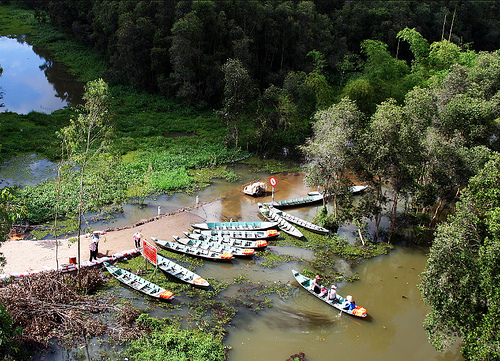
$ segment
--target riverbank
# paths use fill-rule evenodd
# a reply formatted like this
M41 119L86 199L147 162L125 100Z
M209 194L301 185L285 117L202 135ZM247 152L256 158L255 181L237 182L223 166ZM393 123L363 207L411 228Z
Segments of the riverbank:
M153 237L169 240L175 235L179 235L190 228L189 224L204 221L201 217L187 210L182 210L139 222L133 225L116 230L108 231L100 239L98 257L110 256L117 253L134 248L133 234L138 231L142 232L144 239L149 240ZM52 240L40 240L36 241L21 240L4 242L0 248L7 262L2 271L5 274L25 273L43 270L56 267L56 242ZM78 246L76 242L71 242L67 239L59 240L58 255L59 266L69 263L70 257L77 257L78 251ZM82 235L81 240L81 262L89 259L89 247L91 240L90 235Z

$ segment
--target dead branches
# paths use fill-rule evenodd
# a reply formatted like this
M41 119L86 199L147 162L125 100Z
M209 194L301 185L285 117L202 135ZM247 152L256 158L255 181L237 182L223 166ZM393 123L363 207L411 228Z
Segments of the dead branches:
M25 277L5 287L0 289L0 302L4 304L11 315L15 327L23 327L21 342L25 343L47 346L50 340L54 338L61 342L74 346L76 342L86 343L91 337L102 336L107 333L115 339L121 340L139 335L143 332L135 325L134 321L140 313L135 311L131 306L117 305L109 299L96 295L88 296L99 286L105 282L100 269L85 269L81 269L81 288L77 287L76 276L57 272L43 273ZM110 316L103 316L110 311L118 312L118 322L113 322Z

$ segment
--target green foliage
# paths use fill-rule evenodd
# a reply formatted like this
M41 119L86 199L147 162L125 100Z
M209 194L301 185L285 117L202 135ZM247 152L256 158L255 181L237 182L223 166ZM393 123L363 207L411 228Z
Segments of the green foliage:
M154 327L153 332L137 340L132 341L129 348L124 353L126 356L138 361L151 361L168 359L174 361L219 361L225 358L225 351L221 338L215 338L211 335L199 330L186 330L182 329L178 326L168 324L168 322L162 322L158 325L156 322L148 322L149 325ZM144 316L140 322L147 322Z
M459 338L464 341L463 351L466 358L471 360L494 359L500 357L498 346L498 329L500 322L498 311L500 296L498 273L500 269L500 243L498 227L500 200L498 189L498 183L500 171L500 157L495 153L478 175L472 178L469 187L463 192L461 201L457 203L456 214L446 223L439 226L430 254L426 268L421 276L421 290L424 301L432 308L424 323L430 341L439 351Z
M22 332L22 328L15 326L9 313L3 304L0 304L0 355L7 360L16 358L16 356L21 356L19 353L20 350L19 347L14 340L15 338L20 336Z

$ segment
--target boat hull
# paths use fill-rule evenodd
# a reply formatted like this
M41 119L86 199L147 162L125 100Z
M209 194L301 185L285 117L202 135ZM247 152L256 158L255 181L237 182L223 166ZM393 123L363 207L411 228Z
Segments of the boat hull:
M210 223L195 223L190 225L194 228L204 230L224 230L247 231L252 231L265 230L278 227L276 222L212 222Z
M327 294L329 293L323 294L319 294L310 289L309 286L312 280L309 278L294 270L292 270L293 275L299 284L310 293L312 294L326 303L342 312L349 314L353 316L363 318L367 316L366 309L358 306L354 310L344 309L342 306L345 300L342 296L338 295L337 296L336 300L332 301L327 299Z
M147 280L128 271L113 265L107 262L102 262L110 274L114 276L118 280L124 284L142 293L155 298L162 299L170 300L174 297L173 293Z
M184 238L173 236L176 241L185 245L205 249L210 251L219 252L225 252L233 254L236 257L251 257L255 254L255 250L250 248L241 248L233 247L216 243L199 240L197 240L190 238Z
M256 241L244 239L240 239L224 237L205 235L198 233L183 232L187 237L196 240L205 241L235 247L245 248L260 249L267 247L267 240L258 240Z
M173 252L181 253L197 257L218 261L229 261L235 258L231 253L224 253L214 252L194 247L187 246L179 243L162 240L152 237L152 240L160 247Z
M276 237L280 234L278 231L273 229L269 230L261 231L239 231L217 230L203 230L195 229L193 233L196 233L210 236L225 237L237 239L256 240L262 240Z
M302 232L282 217L277 213L271 212L269 208L258 202L259 211L263 216L270 221L277 222L279 229L294 237L298 238L302 238L303 236Z

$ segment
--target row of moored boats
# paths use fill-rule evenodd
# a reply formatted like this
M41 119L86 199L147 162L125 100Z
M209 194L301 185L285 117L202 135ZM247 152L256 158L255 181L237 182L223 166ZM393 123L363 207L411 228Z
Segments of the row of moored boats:
M174 235L173 241L163 240L152 237L153 242L160 248L179 253L216 261L229 261L237 257L252 257L256 250L263 249L268 246L268 240L277 237L279 233L278 229L297 238L302 238L303 234L296 226L321 234L328 234L328 230L320 226L292 215L279 209L283 207L312 203L322 200L324 195L320 192L313 192L305 197L264 204L258 203L259 211L267 221L259 222L220 222L198 223L192 224L193 232L185 232L182 237ZM105 262L103 263L112 275L125 284L150 296L161 299L170 299L174 297L173 293L146 280L128 271ZM196 273L157 253L157 265L161 270L178 279L194 286L209 287L209 282ZM306 277L294 271L294 275L302 286L307 282ZM339 309L342 299L339 295L339 302L329 303ZM366 309L364 315L343 311L361 317L366 316Z

